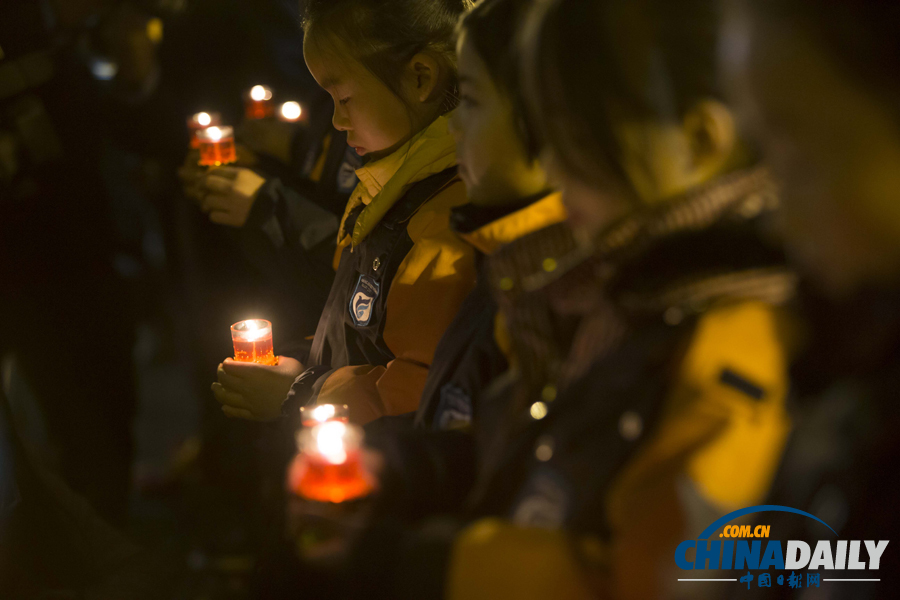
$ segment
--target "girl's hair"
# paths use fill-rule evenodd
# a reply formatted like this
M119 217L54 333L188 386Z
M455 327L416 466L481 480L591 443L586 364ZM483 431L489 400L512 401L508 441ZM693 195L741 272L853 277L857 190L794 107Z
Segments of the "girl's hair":
M516 36L521 19L527 9L531 4L530 0L482 0L473 9L463 16L458 27L459 34L464 33L485 65L491 78L497 87L511 102L518 133L529 157L536 158L540 147L537 134L528 122L519 80L518 54L516 44Z
M719 0L537 0L522 32L523 76L530 117L544 141L552 147L567 170L587 182L604 185L628 182L622 166L622 154L616 131L616 124L630 120L647 119L676 122L698 101L705 98L722 99L716 58L719 17Z
M473 0L307 0L303 22L304 33L310 42L317 44L330 40L339 40L349 48L353 56L389 88L399 98L404 98L400 92L400 82L403 69L416 53L428 52L434 55L449 74L445 111L451 110L457 103L457 76L455 52L455 27L461 14L472 7Z

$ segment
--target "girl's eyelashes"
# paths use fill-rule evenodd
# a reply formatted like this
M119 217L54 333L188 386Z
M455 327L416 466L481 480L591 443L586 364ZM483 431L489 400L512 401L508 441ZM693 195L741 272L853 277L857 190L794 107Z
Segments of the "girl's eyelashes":
M343 106L344 105L345 105L349 102L350 98L351 97L346 97L339 100L339 104Z

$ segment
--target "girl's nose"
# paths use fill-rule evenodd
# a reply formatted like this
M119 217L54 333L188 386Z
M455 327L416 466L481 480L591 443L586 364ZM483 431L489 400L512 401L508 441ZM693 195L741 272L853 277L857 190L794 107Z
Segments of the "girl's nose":
M340 131L348 131L351 127L351 123L345 112L340 106L336 104L332 120L334 128Z

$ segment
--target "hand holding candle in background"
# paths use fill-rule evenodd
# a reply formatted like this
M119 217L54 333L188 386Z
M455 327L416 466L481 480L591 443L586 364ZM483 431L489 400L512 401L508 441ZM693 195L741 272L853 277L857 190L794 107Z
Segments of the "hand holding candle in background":
M212 390L217 401L222 404L222 410L227 416L259 421L269 421L278 418L281 413L281 406L297 376L303 371L303 365L297 360L283 356L277 356L278 364L273 366L247 362L240 362L229 358L219 365L217 372L218 381L212 384Z
M196 194L202 210L209 214L210 222L235 227L242 227L246 222L258 192L266 180L251 170L239 167L222 167L211 170L196 181L192 193Z

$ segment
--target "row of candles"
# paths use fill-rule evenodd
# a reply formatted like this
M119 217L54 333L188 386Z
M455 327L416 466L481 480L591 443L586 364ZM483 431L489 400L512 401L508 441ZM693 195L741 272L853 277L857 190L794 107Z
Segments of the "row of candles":
M220 114L215 112L200 112L191 116L187 122L191 135L191 148L200 150L199 166L218 166L236 162L233 127L222 125ZM245 98L245 119L255 120L273 117L288 123L297 123L303 119L303 109L297 101L282 102L277 108L273 100L274 94L268 86L256 85L250 89Z
M374 488L362 464L361 449L363 434L362 429L349 423L349 411L347 405L319 404L300 408L302 429L297 434L298 453L289 467L287 475L288 489L295 494L312 501L338 503L354 500L367 496ZM266 365L277 365L277 359L274 353L272 324L268 320L251 319L232 324L231 331L236 361L256 363Z

